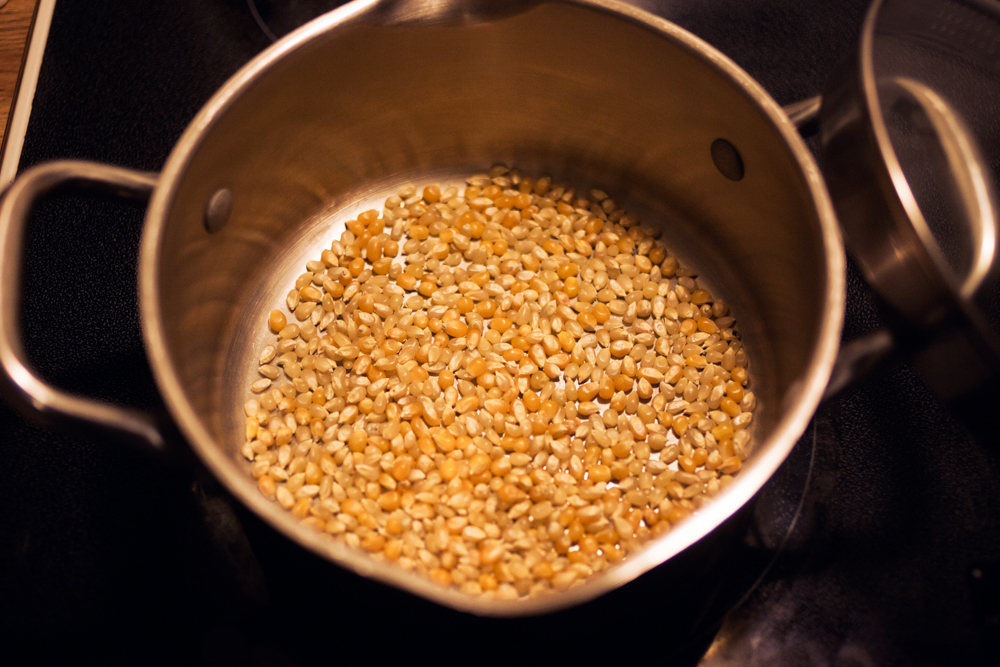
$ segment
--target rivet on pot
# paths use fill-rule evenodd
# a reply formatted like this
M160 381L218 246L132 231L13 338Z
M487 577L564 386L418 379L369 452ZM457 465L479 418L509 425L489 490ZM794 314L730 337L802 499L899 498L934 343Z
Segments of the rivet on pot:
M714 163L720 173L728 179L734 181L738 181L742 179L744 175L744 165L740 154L733 144L723 138L717 138L711 145L711 156Z
M220 188L213 193L209 200L205 210L204 226L209 233L214 233L220 230L226 223L231 215L233 199L231 191L227 188Z

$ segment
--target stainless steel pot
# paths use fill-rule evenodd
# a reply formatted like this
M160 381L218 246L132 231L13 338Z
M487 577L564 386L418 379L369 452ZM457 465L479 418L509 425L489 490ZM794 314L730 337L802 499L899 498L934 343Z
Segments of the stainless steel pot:
M194 452L234 496L290 539L341 565L457 609L488 615L523 615L563 608L600 595L672 558L708 534L749 501L785 459L819 403L837 352L844 302L844 255L833 211L818 169L786 114L755 81L715 49L663 19L610 0L496 3L370 0L351 3L302 27L255 58L217 92L181 137L160 174L141 174L89 163L57 162L34 168L13 183L0 208L0 359L20 401L54 426L97 426L163 448L164 428L153 416L65 394L39 380L24 358L19 329L21 250L24 224L34 200L67 181L91 184L142 197L151 195L140 252L139 301L148 358L170 414ZM239 454L243 433L240 414L254 358L264 339L267 311L278 304L304 263L340 233L343 219L383 198L404 182L446 181L484 170L499 161L580 185L597 185L662 229L667 243L731 303L753 364L752 376L760 407L754 425L755 448L733 485L695 515L622 564L564 593L509 602L475 599L380 562L307 528L260 494ZM733 147L727 164L711 147L720 138Z

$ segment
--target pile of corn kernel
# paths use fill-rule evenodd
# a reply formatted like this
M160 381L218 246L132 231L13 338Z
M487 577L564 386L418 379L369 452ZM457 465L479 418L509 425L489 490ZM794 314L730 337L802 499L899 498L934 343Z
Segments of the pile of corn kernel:
M473 595L509 599L569 588L625 558L649 539L668 531L729 485L747 455L755 396L747 388L747 359L725 302L714 298L639 221L599 190L585 194L499 166L468 179L468 187L408 186L386 200L383 213L371 209L346 223L346 230L298 279L286 300L287 312L272 310L268 324L277 339L259 355L259 375L246 406L246 443L242 449L261 492L310 526L392 563Z

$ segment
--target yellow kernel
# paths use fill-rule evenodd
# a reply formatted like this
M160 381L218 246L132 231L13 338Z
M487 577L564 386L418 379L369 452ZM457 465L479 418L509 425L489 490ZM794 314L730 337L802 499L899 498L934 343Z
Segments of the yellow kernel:
M564 282L563 292L570 298L576 297L579 293L580 289L578 278L571 276L566 278Z
M269 315L269 325L272 331L277 334L284 329L287 323L287 318L280 310L272 310Z
M399 509L401 503L400 500L400 494L396 491L390 491L381 495L378 500L379 507L388 512L394 511Z
M435 203L439 201L441 197L441 191L440 186L433 184L425 187L422 194L423 199L429 203Z
M690 298L690 302L695 305L701 305L710 302L712 298L711 294L707 290L699 289L691 293Z
M590 382L578 388L577 397L580 402L588 402L593 400L598 393L599 387L598 383Z
M510 473L513 467L508 457L504 456L492 462L490 466L490 472L497 477L503 477Z
M450 586L452 582L452 576L446 569L437 568L430 571L429 575L432 581L442 586Z
M511 320L504 317L493 317L491 321L491 328L496 330L502 334L506 332L510 328L512 324Z
M536 564L532 570L532 574L535 578L542 579L550 579L554 576L554 571L550 563L546 561L541 561Z
M732 438L733 434L733 430L732 426L728 424L723 424L712 429L712 434L718 442Z
M310 498L302 498L296 501L290 511L293 515L299 518L305 518L308 514L311 503Z
M454 385L455 380L454 375L450 370L445 369L438 375L438 381L439 385L442 390L446 390L450 387Z
M398 481L403 481L409 477L412 467L413 459L408 456L402 456L393 461L392 476Z
M366 246L366 257L369 262L374 263L382 258L383 244L378 237L373 237L368 242Z
M476 312L484 318L488 318L492 317L496 309L496 305L494 301L487 299L476 304Z
M458 463L454 460L447 457L442 463L439 468L442 479L449 481L455 478L458 473Z
M611 313L608 306L602 303L599 303L593 307L593 314L598 324L605 324L610 318Z
M524 499L525 497L525 493L512 484L504 484L498 491L498 496L500 500L506 503L514 503Z
M393 561L397 560L401 556L403 543L398 539L393 539L391 540L387 540L385 544L384 551L385 556L388 560Z
M367 444L368 440L367 432L361 429L355 429L348 438L348 447L353 452L363 452Z
M482 357L477 357L468 364L467 370L472 377L477 378L484 374L488 368L486 362Z
M707 367L707 361L705 357L700 355L692 355L687 357L686 357L685 361L688 366L701 369Z
M728 381L725 386L725 390L728 397L730 399L736 403L739 403L744 398L744 389L738 382Z
M464 336L468 333L469 327L463 322L456 319L448 321L445 325L445 330L448 335L455 338Z
M593 465L588 470L588 476L590 480L595 483L611 481L611 470L608 466L602 465Z
M269 475L265 474L258 479L258 487L262 494L266 497L273 500L275 498L276 490L275 480Z
M417 279L411 274L404 272L399 275L396 280L398 286L407 291L412 291L416 287Z
M481 588L485 591L492 591L498 589L498 581L494 575L487 573L480 574L478 581Z

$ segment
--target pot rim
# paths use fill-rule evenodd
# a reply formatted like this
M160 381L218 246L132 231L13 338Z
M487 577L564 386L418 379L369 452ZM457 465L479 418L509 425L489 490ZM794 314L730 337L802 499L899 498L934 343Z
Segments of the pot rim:
M440 587L415 574L376 561L364 553L298 524L298 520L264 497L234 459L218 445L189 402L167 352L164 320L158 299L161 250L166 217L184 171L215 122L257 78L294 51L322 35L385 8L397 0L356 0L316 19L287 35L247 63L215 93L191 122L168 157L148 207L139 258L139 299L143 333L150 365L161 394L184 436L209 470L247 507L294 542L359 574L388 583L454 609L487 616L517 616L543 613L572 606L599 596L635 578L677 554L707 535L746 504L773 474L800 438L818 405L832 371L839 344L845 301L845 257L834 211L820 171L794 126L779 106L755 80L715 48L680 27L640 9L611 0L555 0L613 16L638 25L682 47L711 66L751 98L779 132L795 158L816 210L826 260L823 312L814 349L804 374L786 394L780 417L767 440L759 442L753 465L745 468L725 491L697 512L697 520L687 521L651 542L626 561L562 593L511 601L487 600Z

